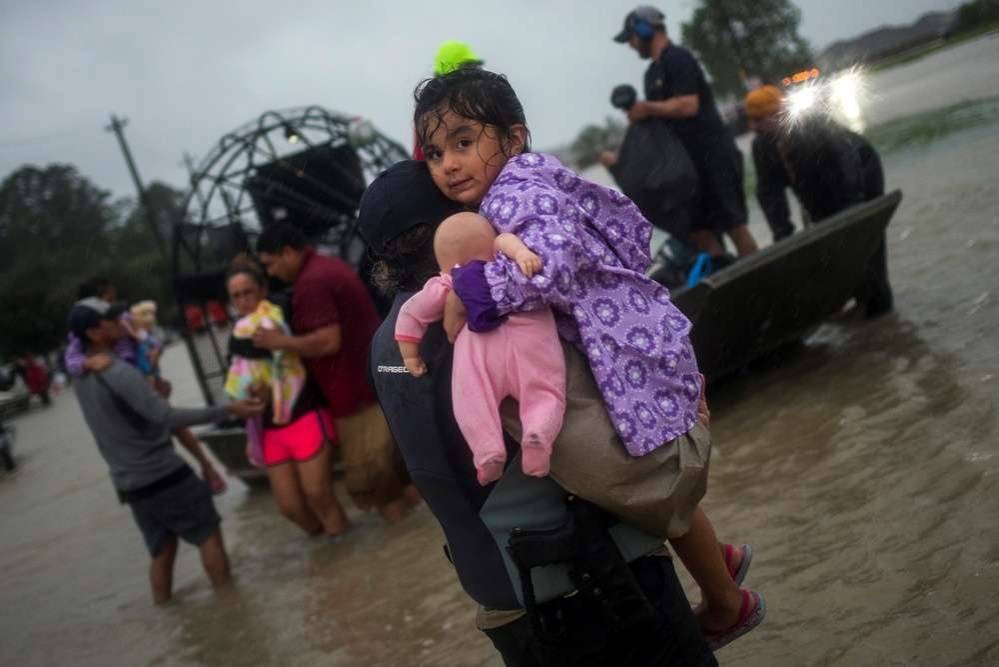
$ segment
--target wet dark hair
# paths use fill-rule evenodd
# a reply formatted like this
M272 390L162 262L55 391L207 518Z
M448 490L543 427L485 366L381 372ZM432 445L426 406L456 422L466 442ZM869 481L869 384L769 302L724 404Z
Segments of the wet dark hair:
M442 122L444 114L449 111L455 114L497 129L501 139L509 139L513 125L527 126L523 106L506 77L480 68L459 68L445 75L424 80L415 89L414 125L420 144L425 145L429 138ZM530 134L528 130L523 152L529 152Z
M305 236L299 228L289 222L279 222L267 226L263 229L257 241L257 253L279 254L284 247L290 247L296 250L303 250L307 244Z
M378 253L377 258L371 272L372 282L382 293L391 296L398 292L419 290L428 279L438 274L440 270L433 250L434 236L438 225L423 224L411 228L386 243L382 252Z
M230 263L225 275L226 286L232 277L242 274L247 276L259 286L264 288L268 287L268 281L263 270L257 260L250 255L243 253L235 257Z

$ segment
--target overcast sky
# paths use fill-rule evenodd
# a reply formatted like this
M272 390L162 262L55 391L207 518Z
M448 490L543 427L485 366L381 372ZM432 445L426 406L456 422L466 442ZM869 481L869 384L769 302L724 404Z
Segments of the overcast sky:
M447 38L470 41L492 70L506 73L524 103L536 147L566 144L582 126L614 112L606 101L612 86L626 81L639 86L645 65L627 48L610 41L635 0L507 0L479 2L381 0L377 2L243 0L239 2L123 0L0 0L0 177L26 163L72 162L88 177L117 196L135 194L113 135L104 131L110 111L128 118L127 135L143 178L183 186L186 179L181 160L184 150L203 158L221 135L269 110L312 104L371 119L379 129L408 146L413 85L430 73L436 45ZM817 48L884 24L908 22L926 11L956 7L961 0L800 0L803 34ZM696 3L689 0L668 0L657 4L666 13L669 30L677 36Z

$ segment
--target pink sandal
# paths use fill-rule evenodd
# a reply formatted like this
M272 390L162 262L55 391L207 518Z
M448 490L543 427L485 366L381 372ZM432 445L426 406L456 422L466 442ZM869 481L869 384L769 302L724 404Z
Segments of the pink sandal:
M766 615L766 605L763 596L756 592L745 589L740 589L742 600L738 621L727 629L716 632L702 632L711 652L716 651L753 630L763 621Z
M736 552L735 546L729 544L724 544L724 560L730 575L735 582L737 586L741 586L747 575L753 556L753 550L751 546L747 544L741 545L742 559L738 568L735 568L733 562Z

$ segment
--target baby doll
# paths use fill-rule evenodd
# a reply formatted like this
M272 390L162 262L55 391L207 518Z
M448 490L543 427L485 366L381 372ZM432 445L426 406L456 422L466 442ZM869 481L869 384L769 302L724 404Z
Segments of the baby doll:
M526 474L540 477L548 474L553 442L561 429L565 405L565 364L552 311L545 308L527 312L511 314L503 325L483 335L464 329L455 339L452 389L455 418L472 452L479 483L485 485L501 477L507 457L498 407L504 398L511 397L519 402L523 434L521 445L522 467ZM474 213L459 213L445 220L435 233L434 250L441 273L427 281L423 289L404 304L399 313L395 333L406 368L416 378L428 371L419 353L419 344L429 325L441 319L445 302L452 287L450 269L473 260L491 261L498 251L513 260L528 277L541 270L541 260L515 236L510 234L497 235L486 219Z

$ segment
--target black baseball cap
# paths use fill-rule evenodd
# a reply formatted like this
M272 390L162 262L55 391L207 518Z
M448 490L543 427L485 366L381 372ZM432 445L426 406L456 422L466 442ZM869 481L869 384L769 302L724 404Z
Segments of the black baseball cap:
M435 226L450 216L465 210L462 205L447 198L434 183L425 161L406 160L394 164L383 172L368 186L360 202L358 218L358 231L372 252L379 256L383 253L388 242L414 227L427 224Z
M98 327L102 320L117 320L126 309L125 304L111 304L96 297L88 297L77 302L71 307L68 318L68 328L76 336L81 339L85 339L87 330Z
M614 42L626 43L630 40L631 36L635 34L635 26L639 21L643 21L655 28L661 27L665 27L665 15L657 9L651 6L639 6L627 14L625 18L622 30L614 38Z

